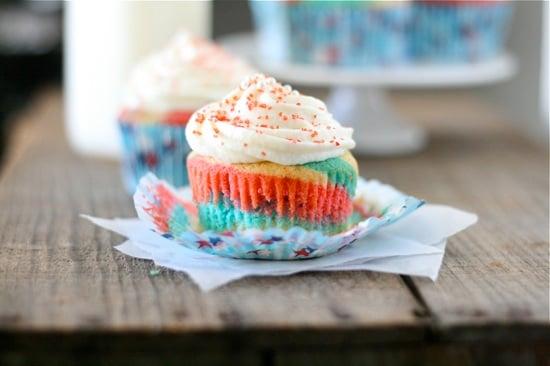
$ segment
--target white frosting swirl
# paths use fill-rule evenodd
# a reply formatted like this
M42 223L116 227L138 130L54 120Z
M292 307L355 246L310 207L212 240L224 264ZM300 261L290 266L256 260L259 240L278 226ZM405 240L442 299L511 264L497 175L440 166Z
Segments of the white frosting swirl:
M210 156L227 163L245 163L268 161L284 165L294 165L323 160L343 155L347 151L355 146L352 136L353 129L342 127L327 110L323 102L315 98L303 95L287 86L283 86L274 79L260 74L256 74L245 79L239 87L225 97L222 101L205 106L193 114L186 128L186 137L191 148L199 154Z
M153 114L157 113L161 114L174 110L195 110L206 104L220 99L238 85L242 78L255 72L247 64L228 53L220 47L203 39L192 36L184 31L175 35L166 47L159 52L150 56L136 66L131 74L123 103L123 109L146 111Z

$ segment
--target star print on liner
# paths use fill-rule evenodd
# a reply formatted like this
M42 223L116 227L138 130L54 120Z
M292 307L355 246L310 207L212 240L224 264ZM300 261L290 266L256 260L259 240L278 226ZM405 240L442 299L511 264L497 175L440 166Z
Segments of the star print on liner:
M397 222L382 228L377 232L358 240L355 244L342 247L333 254L322 257L298 260L278 261L266 261L234 259L211 254L206 251L186 246L177 240L160 235L151 229L150 222L145 222L137 218L121 219L105 219L82 216L99 226L115 232L127 238L125 242L114 248L126 255L143 260L152 260L156 266L184 272L196 283L201 290L207 291L248 276L285 276L306 271L373 271L423 277L436 281L443 260L447 238L465 229L477 221L476 215L443 205L426 204ZM262 249L258 248L249 253L251 257L262 255Z
M191 193L188 188L179 192L150 174L142 178L134 197L135 206L139 218L155 232L184 247L195 250L230 258L277 260L294 260L320 257L335 253L349 246L357 240L399 220L422 206L424 202L414 197L407 196L392 187L373 180L369 181L359 179L354 201L356 224L346 231L333 235L296 226L286 230L275 228L242 230L218 232L210 230L203 231L199 228L198 211L190 199Z

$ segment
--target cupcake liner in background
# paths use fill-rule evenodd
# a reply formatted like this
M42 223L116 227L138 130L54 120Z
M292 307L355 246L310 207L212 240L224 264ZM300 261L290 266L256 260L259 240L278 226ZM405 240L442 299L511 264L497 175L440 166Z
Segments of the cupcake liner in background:
M175 33L165 45L144 58L132 68L122 97L118 119L122 136L123 148L123 171L125 184L128 191L133 193L139 179L148 172L153 172L178 188L188 183L186 157L190 150L185 137L185 129L188 121L197 108L222 98L239 83L242 78L254 72L247 63L232 55L214 43L185 31Z
M177 188L188 184L188 178L186 164L186 158L190 150L185 138L185 125L172 125L157 123L135 123L123 121L118 121L122 137L123 152L122 169L124 183L128 193L133 194L141 177L151 172Z
M291 2L279 1L251 1L251 6L258 31L261 51L264 45L276 45L268 49L264 55L278 61L282 59L298 63L358 67L376 66L406 63L409 58L407 33L412 16L412 7L409 2L377 2L299 1ZM288 54L284 53L285 48L289 50Z
M411 6L407 3L392 5L356 4L349 2L326 4L318 2L308 3L301 2L289 6L289 21L292 37L290 43L290 53L294 62L346 66L375 66L404 63L408 59L406 30L411 18Z
M416 60L430 62L467 62L484 60L497 55L503 50L512 13L512 3L507 1L416 1L414 5L414 12L411 36L411 47L413 56Z

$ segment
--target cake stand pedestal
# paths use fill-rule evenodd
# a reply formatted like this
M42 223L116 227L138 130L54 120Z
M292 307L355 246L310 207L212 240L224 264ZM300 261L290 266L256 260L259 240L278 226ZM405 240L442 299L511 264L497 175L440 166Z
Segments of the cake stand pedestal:
M221 41L222 45L234 53L247 59L259 69L276 78L290 83L308 86L319 86L331 88L327 103L329 111L344 125L355 128L354 139L357 145L353 152L362 155L395 155L411 153L421 150L427 143L427 135L425 131L394 110L387 96L388 88L410 89L429 88L469 87L490 84L506 80L513 76L517 69L515 59L510 55L505 53L486 61L472 63L431 65L426 64L360 69L289 63L271 62L258 54L254 34L246 33L224 37Z
M336 119L349 126L354 127L354 139L356 143L355 151L359 154L366 155L390 155L411 153L422 149L426 142L426 133L420 128L416 126L397 113L392 107L387 97L387 91L382 88L370 87L336 86L331 89L327 102L328 110L332 112Z

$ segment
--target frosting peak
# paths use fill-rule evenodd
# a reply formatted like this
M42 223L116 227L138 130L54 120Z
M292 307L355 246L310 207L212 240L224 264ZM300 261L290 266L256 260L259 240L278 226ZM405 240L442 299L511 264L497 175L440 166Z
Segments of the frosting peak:
M295 165L324 160L342 155L355 146L352 136L353 129L342 127L327 110L326 105L318 99L301 94L287 85L283 86L273 78L258 73L245 79L239 86L220 101L205 106L193 114L186 129L186 137L192 149L202 155L211 156L228 163L245 163L268 161L284 165Z
M136 66L131 72L123 104L125 109L146 111L150 114L164 113L175 110L195 110L204 105L221 98L234 88L242 78L255 72L246 63L235 57L210 41L194 36L186 32L178 32L163 49L151 55Z

